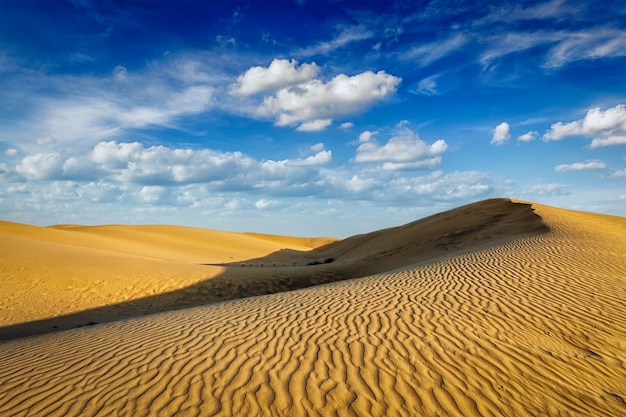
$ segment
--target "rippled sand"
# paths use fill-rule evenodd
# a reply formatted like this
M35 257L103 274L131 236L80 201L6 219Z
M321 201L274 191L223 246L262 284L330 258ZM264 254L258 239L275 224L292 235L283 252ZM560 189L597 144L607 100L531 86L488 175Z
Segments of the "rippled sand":
M488 200L405 226L345 240L301 255L300 260L336 254L334 261L324 265L291 267L295 276L308 269L311 275L333 273L340 279L371 272L368 276L304 289L178 310L0 343L0 415L194 415L245 415L322 416L333 415L516 416L557 415L626 416L626 219L499 200ZM247 262L253 264L273 258L279 275L288 273L281 263L296 253L283 251ZM252 274L262 268L245 266L243 274ZM262 267L267 279L272 279L269 266ZM248 275L241 282L256 285Z

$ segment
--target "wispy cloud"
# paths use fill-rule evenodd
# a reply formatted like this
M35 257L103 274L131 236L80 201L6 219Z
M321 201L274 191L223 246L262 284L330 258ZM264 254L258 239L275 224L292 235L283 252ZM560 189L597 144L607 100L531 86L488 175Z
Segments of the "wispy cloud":
M569 164L561 164L556 166L555 169L556 172L567 172L571 171L592 170L604 169L608 166L602 161L598 160L589 160L591 161L573 163Z
M564 0L553 0L533 5L528 7L524 7L520 5L511 6L507 5L501 7L495 6L488 15L474 22L475 26L491 25L495 23L501 22L510 24L515 22L527 20L537 20L554 19L558 20L570 17L580 11L580 7L571 5Z
M400 52L399 55L401 59L414 61L423 67L427 66L436 61L462 48L470 40L467 36L459 33L451 36L443 40L416 46L405 52Z
M539 184L525 187L521 189L520 194L523 196L529 196L533 198L539 197L552 196L568 195L570 192L567 186L563 184L553 183L548 183L546 184Z
M626 56L626 30L623 30L610 27L599 27L577 32L561 33L561 38L555 46L551 48L547 56L544 66L548 68L559 68L572 62L584 60L592 60L615 57L622 57Z
M374 32L362 26L356 26L354 27L344 28L332 39L328 41L318 43L314 45L299 49L293 52L295 56L308 57L318 55L327 55L351 43L366 40L371 38L374 36Z
M436 80L439 78L439 74L437 74L420 80L416 88L410 92L427 96L432 96L440 94L437 89L438 85Z
M21 147L34 147L49 144L66 145L81 143L88 146L102 140L115 138L131 130L154 126L174 128L181 118L202 113L214 108L217 81L217 77L195 59L188 57L174 57L164 61L152 63L143 69L131 71L120 65L112 67L110 73L100 76L50 75L23 70L13 84L6 86L9 94L19 97L24 107L15 111L28 113L14 120L6 120L0 140L10 137L19 139Z

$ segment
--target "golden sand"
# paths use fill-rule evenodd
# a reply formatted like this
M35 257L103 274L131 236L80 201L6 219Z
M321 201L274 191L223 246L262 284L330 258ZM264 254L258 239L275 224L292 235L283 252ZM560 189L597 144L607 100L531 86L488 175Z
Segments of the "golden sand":
M282 241L277 251L266 248L240 256L236 245L210 256L179 242L166 262L161 243L142 253L127 249L120 255L128 264L110 265L109 280L122 270L129 289L142 279L132 276L155 259L172 268L221 268L219 274L181 289L193 307L0 343L0 415L146 415L187 416L236 415L325 416L329 415L498 416L626 416L626 241L626 219L501 200L487 200L396 228L358 236L305 252ZM17 245L2 254L2 272L33 268L39 254L50 256L49 274L19 285L38 291L43 281L60 279L51 256L64 253L56 237L45 240L35 233L26 240L40 239L33 259L28 258L28 244L18 247L21 231L11 234L3 230L2 237ZM208 283L227 274L229 284L245 291L264 290L257 277L271 281L274 290L295 285L290 276L316 283L328 274L334 279L359 278L293 291L198 306L199 290L209 288L226 291L228 286L211 287ZM108 256L121 245L89 247L66 241L67 249L86 251L73 263L80 264L95 255ZM60 298L73 292L49 283L45 290ZM96 235L126 242L129 236L108 231ZM2 288L2 304L21 299ZM151 274L142 278L156 286L162 277ZM122 281L101 287L123 292ZM230 265L208 266L197 263L225 263ZM40 317L59 312L51 308ZM94 264L93 275L104 265ZM87 295L87 305L98 305ZM321 261L309 266L307 260Z

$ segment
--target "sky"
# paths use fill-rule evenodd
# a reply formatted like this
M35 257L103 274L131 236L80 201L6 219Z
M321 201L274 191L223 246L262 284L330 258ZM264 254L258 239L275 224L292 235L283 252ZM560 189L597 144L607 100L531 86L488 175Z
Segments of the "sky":
M0 0L0 219L43 226L55 224L170 224L289 235L345 237L402 224L472 202L494 197L514 198L571 209L626 216L626 2L569 1L279 1L24 1Z

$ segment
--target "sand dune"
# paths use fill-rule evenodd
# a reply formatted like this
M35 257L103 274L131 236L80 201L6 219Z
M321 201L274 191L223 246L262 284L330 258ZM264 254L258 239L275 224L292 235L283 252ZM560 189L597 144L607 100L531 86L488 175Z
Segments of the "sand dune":
M109 306L117 307L83 317L74 315L67 320L57 320L46 328L42 325L26 326L26 330L0 330L0 339L21 335L72 327L90 322L99 322L168 309L149 297L174 292L223 274L224 268L210 264L238 261L266 255L285 248L306 251L335 240L323 238L313 239L254 234L250 235L176 226L104 226L100 227L60 226L45 228L0 221L0 326L8 326L70 315L89 310ZM144 299L143 303L128 303Z
M270 271L319 274L335 270L338 278L364 273L369 276L310 288L161 313L34 337L16 339L0 343L0 415L281 415L286 416L325 415L522 416L611 416L626 415L626 252L626 219L502 200L487 200L401 227L350 238L309 252L278 251L265 256L261 254L246 263L274 260L276 267L240 266L243 275ZM299 253L298 263L333 255L333 263L284 267L279 263ZM235 265L221 267L234 272Z

